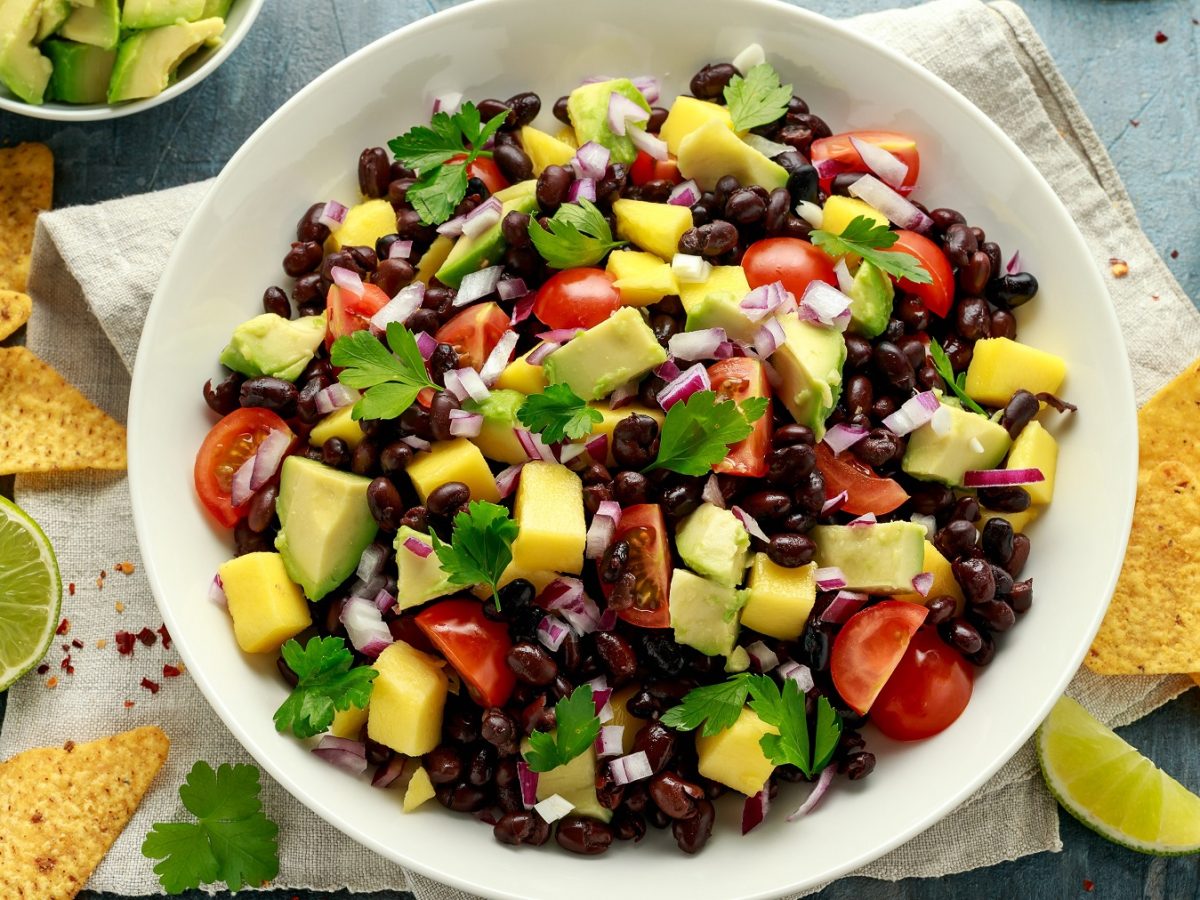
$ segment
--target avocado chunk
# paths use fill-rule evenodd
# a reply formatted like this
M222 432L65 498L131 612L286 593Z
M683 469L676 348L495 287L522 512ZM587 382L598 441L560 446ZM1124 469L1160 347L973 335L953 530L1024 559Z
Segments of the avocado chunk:
M734 514L711 503L704 503L677 526L676 545L682 561L697 573L727 587L737 587L743 579L749 548L749 534Z
M748 318L740 305L744 297L725 291L717 291L706 295L688 310L685 330L692 331L718 327L724 329L729 339L744 343L752 342L760 326Z
M808 533L816 544L815 558L820 567L839 567L846 575L847 589L879 594L904 594L913 591L912 579L922 572L926 532L923 526L910 522L899 521L866 526L816 526Z
M677 159L679 170L685 177L695 180L703 191L712 191L720 177L732 174L742 186L759 185L768 191L787 186L788 174L784 168L741 140L726 123L716 119L711 119L680 141Z
M452 593L456 590L449 577L442 569L439 557L433 552L424 558L405 547L407 540L414 540L433 550L430 537L407 526L401 526L397 532L394 544L398 569L397 610L403 610L418 606L432 599Z
M60 28L60 37L110 50L117 47L120 37L120 11L117 0L98 0L93 7L78 6Z
M638 309L631 307L621 307L606 320L591 328L548 356L542 363L549 383L566 383L583 400L594 400L608 395L619 386L633 379L641 377L666 360L667 355Z
M0 5L0 79L10 91L26 103L40 106L52 71L52 64L33 43L37 35L41 20L41 0L4 0Z
M378 528L367 503L367 489L370 479L331 468L302 456L289 456L283 462L277 506L280 528L274 545L281 555L290 578L301 586L310 601L318 601L354 573L364 550L375 538Z
M536 180L530 179L516 184L497 192L493 196L502 203L501 220L482 233L474 237L463 235L458 238L436 274L437 280L457 290L466 275L492 265L499 261L507 247L500 222L510 212L534 213L537 208L536 195Z
M173 25L181 21L189 22L202 18L206 5L205 0L124 0L121 18L121 27L131 30L141 30Z
M229 9L232 4L232 0L205 0L204 6L199 18L204 19L218 17L223 19L227 17Z
M515 390L493 389L483 401L468 401L464 406L467 410L480 413L484 418L479 435L469 438L488 459L512 465L528 461L528 456L516 436L515 429L524 427L517 418L517 413L527 396Z
M946 416L949 424L940 434L930 423L918 428L909 435L907 448L901 462L901 469L915 478L940 482L953 486L961 485L964 474L967 470L990 469L997 467L1011 446L1011 439L1003 427L985 417L949 404L944 404L937 416Z
M785 340L772 355L770 360L779 372L782 381L777 395L798 422L810 426L818 440L825 434L825 421L840 397L843 365L846 359L846 347L843 335L837 330L801 321L794 313L776 317L784 330Z
M883 333L892 314L894 295L894 287L889 277L871 263L864 260L855 274L849 293L851 320L847 329L870 339Z
M73 8L70 0L42 0L38 30L33 43L40 44L45 40L58 31L70 16Z
M608 111L611 95L615 93L625 96L649 113L651 107L630 79L621 78L608 81L583 85L572 91L568 98L567 110L580 147L591 140L610 149L612 162L631 164L637 155L637 149L628 135L620 136L613 133L608 123Z
M116 56L115 50L58 39L51 39L42 44L42 50L51 58L54 68L47 90L47 99L69 103L84 104L105 102L107 89Z
M325 315L307 316L294 320L285 319L273 313L265 313L237 326L228 345L221 353L220 362L227 367L249 377L270 376L293 382L301 375L324 338L326 330Z
M669 601L671 623L677 643L688 645L708 656L728 656L733 653L739 626L739 613L746 600L746 593L704 578L684 569L675 569L672 575Z
M156 96L166 88L179 66L205 43L216 41L225 29L225 22L217 17L193 22L187 22L136 32L121 42L108 93L108 102L113 103Z
M572 814L593 818L605 822L610 822L613 812L601 805L598 800L595 787L597 758L594 746L565 764L539 774L535 797L540 801L556 794L573 805ZM530 744L526 737L522 742L522 753L528 752Z

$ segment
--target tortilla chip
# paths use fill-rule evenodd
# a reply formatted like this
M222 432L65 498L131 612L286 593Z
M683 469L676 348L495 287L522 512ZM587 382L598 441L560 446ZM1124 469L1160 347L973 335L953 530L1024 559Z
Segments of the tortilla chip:
M0 764L0 897L26 900L66 900L77 895L128 822L166 758L169 745L166 735L157 727L149 726L87 743L29 750Z
M49 366L23 347L0 348L0 474L77 470L86 468L119 470L126 468L125 429L91 403Z
M1168 460L1178 460L1200 472L1200 358L1189 365L1183 372L1157 392L1143 407L1139 413L1140 466L1144 472Z
M1193 469L1170 460L1141 475L1132 530L1122 572L1111 605L1085 662L1097 674L1167 674L1200 671L1200 484Z
M49 148L42 144L26 143L10 148L0 148L0 289L25 291L36 220L39 211L51 209L54 177L53 157Z
M0 340L7 338L28 321L32 308L32 301L27 295L15 291L0 289Z

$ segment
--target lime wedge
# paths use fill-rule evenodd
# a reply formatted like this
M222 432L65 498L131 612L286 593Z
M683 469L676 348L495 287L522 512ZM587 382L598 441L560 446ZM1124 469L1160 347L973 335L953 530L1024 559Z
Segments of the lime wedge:
M61 579L53 549L40 527L14 504L0 496L0 691L4 691L42 659L48 649L58 625L61 600Z
M1200 798L1161 770L1072 699L1063 696L1037 732L1037 750L1045 781L1058 802L1077 819L1109 840L1136 851L1161 856L1182 855L1200 852Z

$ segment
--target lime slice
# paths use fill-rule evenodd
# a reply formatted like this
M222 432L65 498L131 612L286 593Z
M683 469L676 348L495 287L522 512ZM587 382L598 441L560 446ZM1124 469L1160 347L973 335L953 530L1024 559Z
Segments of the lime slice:
M1051 793L1069 813L1110 841L1142 853L1165 856L1200 853L1200 798L1161 770L1072 699L1063 696L1037 733L1037 750L1043 774Z
M40 527L14 504L0 496L0 691L4 691L42 659L48 649L58 625L61 600L61 579L53 549Z

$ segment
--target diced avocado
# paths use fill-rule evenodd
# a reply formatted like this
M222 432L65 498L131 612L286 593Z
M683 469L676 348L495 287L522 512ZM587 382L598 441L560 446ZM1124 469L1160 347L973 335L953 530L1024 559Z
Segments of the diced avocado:
M421 452L408 464L406 471L423 504L432 491L449 481L457 481L466 485L471 493L471 499L498 502L501 498L493 476L481 451L466 438L459 437L448 441L436 441L430 450Z
M592 140L610 149L612 161L627 164L632 163L638 151L629 136L619 136L613 133L608 123L608 111L611 95L618 92L649 112L651 107L630 79L620 78L608 81L583 85L572 91L568 98L567 109L579 147Z
M711 121L716 121L732 132L733 128L732 117L727 107L685 95L676 98L660 131L659 135L667 144L669 152L678 156L681 142L688 136Z
M1058 449L1056 441L1038 421L1031 421L1020 433L1013 443L1009 452L1006 468L1011 469L1037 468L1041 471L1046 480L1022 486L1029 493L1033 505L1048 505L1052 499L1056 472Z
M686 331L692 331L718 327L724 329L730 340L746 343L751 343L761 325L748 319L740 304L745 296L723 291L716 291L706 295L688 310L686 325Z
M464 235L458 238L445 260L437 271L436 278L443 283L457 289L466 275L488 267L499 261L508 245L502 233L501 221L475 237ZM536 192L536 180L532 179L515 184L492 195L502 203L501 219L510 212L534 213L537 209Z
M889 228L890 224L888 218L858 198L839 195L833 195L828 198L823 206L822 229L833 234L841 234L854 218L861 216L866 218L873 224Z
M107 89L116 56L115 49L105 49L91 45L56 39L51 39L42 44L42 49L50 58L53 64L53 70L46 94L47 99L55 101L81 104L105 102Z
M246 653L262 653L276 651L285 642L311 625L311 608L299 588L290 578L279 553L255 552L240 556L223 564L218 570L233 623L234 634L240 648Z
M388 199L368 199L349 208L341 225L331 233L326 243L327 252L336 251L345 246L365 246L373 248L379 238L396 232L396 213Z
M668 354L661 346L639 310L631 307L622 307L604 321L588 330L548 356L542 364L549 383L567 383L577 395L586 400L594 400L608 395L619 386L635 378L639 378L666 360Z
M204 0L124 0L120 26L129 30L142 30L175 24L181 20L187 22L202 19L206 4Z
M338 409L326 416L314 426L309 435L309 443L318 447L323 447L326 442L332 438L336 437L344 440L351 449L357 448L365 436L359 421L354 420L352 414L353 406L346 406Z
M405 813L412 812L436 796L436 791L426 769L422 766L418 766L414 772L406 788L402 804L402 808Z
M724 122L715 119L709 121L682 139L677 156L679 170L684 177L695 180L702 190L709 191L714 189L717 181L726 175L733 175L742 186L758 185L769 191L786 186L789 175L784 168L741 140Z
M934 576L933 584L924 597L916 591L895 595L895 599L903 600L924 605L928 601L940 596L950 596L957 601L957 612L961 613L964 597L960 586L954 576L950 563L927 538L924 547L924 557L921 570Z
M220 362L227 367L249 377L270 376L293 381L301 375L325 337L326 330L325 315L307 316L291 321L273 313L265 313L237 326L228 345L221 353Z
M534 177L538 176L550 165L566 166L574 156L576 151L574 147L559 140L553 136L530 126L523 126L519 132L521 145L531 160Z
M33 43L40 25L41 0L6 0L0 3L0 80L18 97L26 103L41 105L53 66Z
M443 669L444 661L416 649L402 640L389 645L372 664L378 673L373 683L366 733L371 739L405 755L419 756L432 750L440 741L444 708L448 690L448 679Z
M331 468L302 456L289 456L283 462L277 506L281 527L275 543L292 580L299 584L311 601L318 601L355 571L363 551L375 538L378 526L369 509L366 494L370 479Z
M118 0L98 0L93 7L77 7L61 27L60 35L64 38L110 50L116 48L120 39L120 20L121 12L118 6Z
M40 44L56 32L70 16L73 8L70 0L43 0L40 15L38 30L34 40L35 44Z
M415 280L427 285L443 264L455 245L455 239L445 235L439 235L434 241L418 262Z
M698 733L696 739L699 773L706 778L714 780L748 796L752 796L762 790L775 767L765 755L761 747L761 738L767 734L779 734L777 728L762 721L754 711L744 707L733 725L708 738Z
M727 656L733 652L739 627L739 613L746 600L745 592L705 579L685 569L675 569L672 575L669 600L671 625L674 630L676 642L690 646L708 656Z
M215 17L225 19L232 4L233 0L205 0L204 8L199 18L203 19Z
M608 439L608 456L605 464L611 466L616 463L612 453L614 431L617 424L629 416L635 414L644 415L654 419L661 427L665 418L665 412L659 407L651 408L638 403L613 409L606 403L589 403L590 407L601 413L602 421L594 425L593 436L604 434Z
M577 574L582 572L586 535L582 487L580 477L562 464L536 461L528 463L523 467L517 489L513 516L519 527L519 532L511 547L513 564L527 571L547 571Z
M676 531L676 546L683 562L697 573L727 587L736 587L742 583L749 547L749 536L745 527L732 512L710 503L704 503L680 523Z
M746 649L740 646L736 646L732 652L726 657L724 669L727 673L735 673L747 671L751 664L751 659Z
M1004 407L1019 388L1035 394L1043 392L1057 393L1066 375L1066 363L1061 357L1007 338L989 338L976 341L971 362L967 371L965 390L968 395L979 403L997 407Z
M801 635L815 602L816 588L814 574L816 566L812 563L798 568L786 568L773 563L765 553L756 553L751 564L748 586L748 599L742 613L742 625L766 635L787 640L795 640Z
M527 396L514 390L495 389L482 401L470 401L465 405L466 409L483 414L483 423L479 435L470 439L488 459L512 465L525 462L528 456L516 436L515 429L523 427L517 417L517 413Z
M1008 451L1011 444L1007 431L997 423L976 413L945 404L938 415L945 416L948 425L940 432L930 424L918 428L909 435L908 444L901 462L902 470L915 478L942 482L952 486L961 485L965 471L996 468Z
M802 321L794 314L785 314L777 317L786 338L770 358L781 378L778 397L799 423L810 426L818 440L825 434L825 421L840 397L843 367L846 357L846 347L843 335L838 330Z
M193 22L187 22L136 32L121 42L108 93L108 102L113 103L156 96L166 88L178 67L205 44L216 42L224 32L225 24L221 18L211 18Z
M630 250L614 250L609 255L606 270L615 280L613 286L620 292L622 305L643 307L657 302L666 296L679 294L679 286L671 266L661 258L653 253Z
M883 594L902 594L912 591L912 579L922 572L926 532L923 526L910 522L899 521L866 526L816 526L808 534L816 544L816 563L822 567L838 567L844 572L849 590Z
M870 262L863 261L855 274L849 293L851 320L847 329L870 339L883 333L891 317L894 297L894 287L889 277Z
M595 788L597 759L594 747L588 749L565 764L538 775L536 798L540 801L556 794L573 805L572 814L584 816L607 822L611 821L612 811L599 804ZM527 737L522 742L522 754L526 753L530 745Z
M612 204L618 237L631 242L642 249L653 253L669 262L677 252L679 240L686 231L692 227L692 218L690 208L683 206L622 198Z
M680 300L686 312L690 313L707 295L715 293L724 293L736 296L740 302L751 290L744 270L739 264L729 266L713 266L706 281L693 283L680 283L679 288Z
M539 365L533 365L528 362L528 358L533 349L520 357L511 361L501 373L496 382L496 388L514 390L527 395L543 392L547 384L543 367Z
M432 549L432 542L429 536L406 526L401 526L397 531L394 543L398 570L397 587L397 609L403 610L418 606L432 599L452 593L456 590L449 577L442 569L440 560L436 553L432 552L424 558L405 547L406 540L414 540Z

